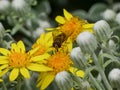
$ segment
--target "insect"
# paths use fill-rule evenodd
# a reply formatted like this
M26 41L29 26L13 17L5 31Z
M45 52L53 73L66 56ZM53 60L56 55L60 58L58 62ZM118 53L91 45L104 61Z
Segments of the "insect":
M53 43L53 47L55 47L58 52L58 48L60 48L62 44L67 38L67 36L63 33L58 34L60 35L54 36L54 35L53 33L53 38L54 42Z

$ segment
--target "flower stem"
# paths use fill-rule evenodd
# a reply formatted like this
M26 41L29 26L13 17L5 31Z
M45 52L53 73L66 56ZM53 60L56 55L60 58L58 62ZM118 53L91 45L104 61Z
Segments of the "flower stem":
M2 82L3 90L7 90L7 88L4 82L5 81Z
M21 79L22 78L18 77L17 82L18 82L17 86L17 90L21 90Z
M103 90L97 82L91 73L89 73L89 75L97 89L98 90Z
M94 84L97 89L98 90L103 90L96 80L91 73L90 71L89 74L89 75L92 80ZM85 61L87 61L85 57L83 57L82 63L84 64L85 68L88 68L86 64L87 62Z
M106 86L107 90L112 90L112 89L106 77L103 69L100 64L99 64L96 56L94 52L93 54L92 54L95 65L98 67L98 70L101 76L103 81Z

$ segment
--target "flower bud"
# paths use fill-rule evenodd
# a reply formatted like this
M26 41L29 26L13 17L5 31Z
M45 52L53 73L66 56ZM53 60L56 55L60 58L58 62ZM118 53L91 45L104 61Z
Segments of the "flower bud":
M71 82L73 82L71 77L69 73L65 71L61 71L63 72L58 73L55 78L55 80L57 84L57 86L58 86L60 90L71 90L71 89L73 85L73 83Z
M80 48L81 47L76 47L72 49L70 56L72 61L73 61L75 67L76 66L78 68L84 68L85 66L84 67L84 62L87 62L84 60L84 56Z
M109 40L108 45L109 49L114 50L116 50L116 45L114 41L113 40Z
M93 29L98 40L100 41L104 41L108 40L108 37L109 39L112 33L112 31L108 23L104 20L99 20L101 21L97 21L94 25Z
M5 31L5 30L1 22L0 23L0 39L4 37Z
M76 41L77 43L80 47L84 54L85 53L90 53L90 54L94 52L94 51L97 47L97 42L93 34L87 31L85 32L83 32L78 35Z
M116 68L112 70L111 70L108 76L108 78L110 82L112 87L115 88L120 88L120 69Z
M87 81L83 81L82 84L82 88L79 90L90 90L90 85Z
M0 0L0 13L7 13L8 12L10 8L10 4L9 0Z
M104 11L102 15L104 17L102 18L108 21L113 21L115 19L116 15L116 14L113 10L109 9L108 9Z
M120 23L120 14L119 12L116 16L115 20L119 25Z
M25 16L25 12L27 11L27 2L26 4L25 0L14 0L12 1L12 5L13 11L14 9L17 13L22 15L23 13Z

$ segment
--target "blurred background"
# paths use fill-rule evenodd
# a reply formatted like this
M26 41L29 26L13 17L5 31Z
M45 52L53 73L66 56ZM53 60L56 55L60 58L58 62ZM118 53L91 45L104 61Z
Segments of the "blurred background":
M63 9L65 9L71 13L75 16L79 17L80 19L84 19L91 23L94 23L99 20L103 19L107 21L110 25L113 30L114 28L114 34L115 34L120 37L120 0L0 0L0 47L9 48L11 43L16 41L23 40L24 44L25 43L27 50L29 50L35 41L40 37L41 33L46 32L45 29L45 28L50 27L56 27L57 25L55 18L58 15L63 15ZM51 86L49 86L47 90L53 90L53 89L50 88L55 88L54 90L58 90L55 84L51 84ZM36 83L34 82L28 83L32 86L29 87L35 88L34 90L39 90L35 87ZM11 89L8 90L16 90L9 84L12 84L7 82ZM23 83L23 90L26 90ZM33 90L33 89L28 88L27 89L29 90Z

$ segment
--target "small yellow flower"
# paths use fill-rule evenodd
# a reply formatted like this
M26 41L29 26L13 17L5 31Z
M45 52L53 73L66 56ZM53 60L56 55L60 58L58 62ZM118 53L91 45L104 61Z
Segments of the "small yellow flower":
M45 54L43 53L47 53L50 52L53 48L52 49L53 39L52 32L47 32L49 33L42 33L38 39L37 40L35 44L33 44L32 48L35 49L35 48L39 48L34 54L35 56Z
M46 64L47 66L53 69L53 71L51 71L40 73L40 75L37 82L37 87L40 87L40 90L45 90L43 89L48 88L46 87L50 85L49 84L53 81L56 76L56 74L62 71L68 71L72 72L71 68L75 68L73 66L73 62L71 61L70 56L67 50L66 52L64 49L64 51L60 51L61 50L63 49L58 49L60 50L57 52L55 53L50 57L45 61L47 61Z
M60 24L58 25L61 25L56 28L49 28L45 30L59 30L67 35L68 38L69 36L72 40L73 42L75 40L78 34L82 32L87 30L91 32L93 32L93 30L92 29L94 24L89 24L86 20L82 20L77 17L75 17L67 11L68 10L63 9L64 17L60 16L58 16L54 19Z
M29 70L33 71L37 71L41 72L46 71L51 71L52 69L48 67L43 64L44 62L43 57L46 55L42 56L43 55L39 56L33 56L34 52L37 52L35 51L39 48L37 48L33 50L31 50L27 52L26 51L25 47L22 41L20 41L16 43L12 43L11 45L11 49L9 50L2 48L0 48L0 54L1 52L0 61L0 68L1 72L0 73L0 77L2 77L5 73L10 72L10 73L9 77L10 81L14 81L19 75L21 75L25 78L29 78L30 77ZM42 63L37 63L40 62Z

